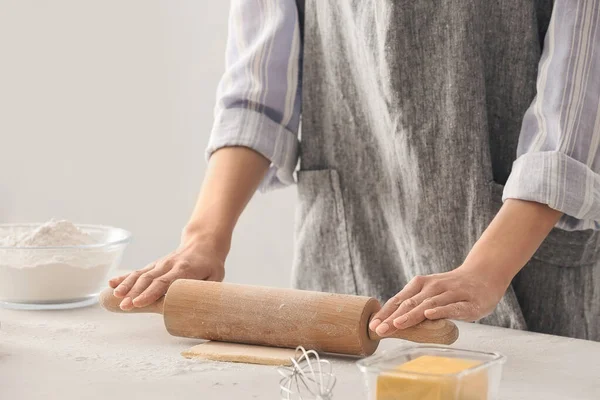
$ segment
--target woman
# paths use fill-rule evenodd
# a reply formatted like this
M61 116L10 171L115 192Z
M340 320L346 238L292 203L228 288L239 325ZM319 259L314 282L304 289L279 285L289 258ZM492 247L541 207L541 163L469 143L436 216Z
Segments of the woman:
M179 278L222 280L232 232L239 215L261 182L264 189L291 184L299 155L298 187L299 201L293 281L298 288L374 296L388 301L369 326L384 336L427 319L450 318L600 341L600 276L598 224L600 220L600 73L600 3L596 0L534 0L510 2L468 1L362 1L310 0L237 0L232 3L226 70L219 87L216 119L209 147L209 168L195 209L176 251L143 269L109 281L124 310L148 305L164 294L171 282ZM297 137L302 102L302 139Z

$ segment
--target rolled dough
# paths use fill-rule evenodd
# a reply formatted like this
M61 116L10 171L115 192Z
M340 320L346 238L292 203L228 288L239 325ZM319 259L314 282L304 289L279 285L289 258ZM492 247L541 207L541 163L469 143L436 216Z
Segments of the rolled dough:
M197 345L181 353L185 358L197 358L216 361L232 362L264 365L285 366L292 366L291 359L295 357L295 349L269 347L223 342L209 341L204 343Z

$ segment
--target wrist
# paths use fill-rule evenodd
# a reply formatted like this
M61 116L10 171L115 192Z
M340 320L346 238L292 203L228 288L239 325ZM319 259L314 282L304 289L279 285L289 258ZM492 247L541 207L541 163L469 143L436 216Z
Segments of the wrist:
M182 246L200 246L207 250L212 252L215 254L224 262L230 250L233 230L208 224L204 224L188 223L184 228L182 232L181 239Z
M545 205L526 201L508 199L480 238L475 244L467 256L461 268L467 271L487 274L485 279L494 279L508 286L517 273L523 268L560 217L561 213L551 209Z
M475 245L467 256L463 263L459 268L470 273L476 273L485 275L487 280L491 280L508 287L512 280L524 265L519 262L518 258L513 257L503 249L499 249L492 244L480 241Z

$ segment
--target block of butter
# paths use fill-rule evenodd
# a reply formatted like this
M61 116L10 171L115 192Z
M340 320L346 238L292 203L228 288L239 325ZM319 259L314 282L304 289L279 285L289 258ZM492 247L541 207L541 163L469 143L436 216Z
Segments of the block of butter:
M486 369L475 371L471 373L461 374L460 373L481 364L481 361L430 355L423 355L406 362L391 370L381 372L377 378L376 395L376 400L488 400L488 378Z

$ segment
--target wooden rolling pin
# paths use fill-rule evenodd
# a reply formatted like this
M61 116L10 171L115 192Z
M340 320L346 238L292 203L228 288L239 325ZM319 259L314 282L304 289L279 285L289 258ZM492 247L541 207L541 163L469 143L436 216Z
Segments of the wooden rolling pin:
M308 349L332 353L366 356L374 353L381 337L368 329L369 320L382 307L375 298L348 295L201 281L184 279L173 282L164 297L150 306L123 312L119 307L120 299L113 296L111 288L101 293L100 302L105 309L115 312L163 314L167 331L174 336L259 345L292 348L301 345ZM455 324L446 320L427 321L413 327L397 331L389 337L424 343L451 344L458 338L458 330Z

